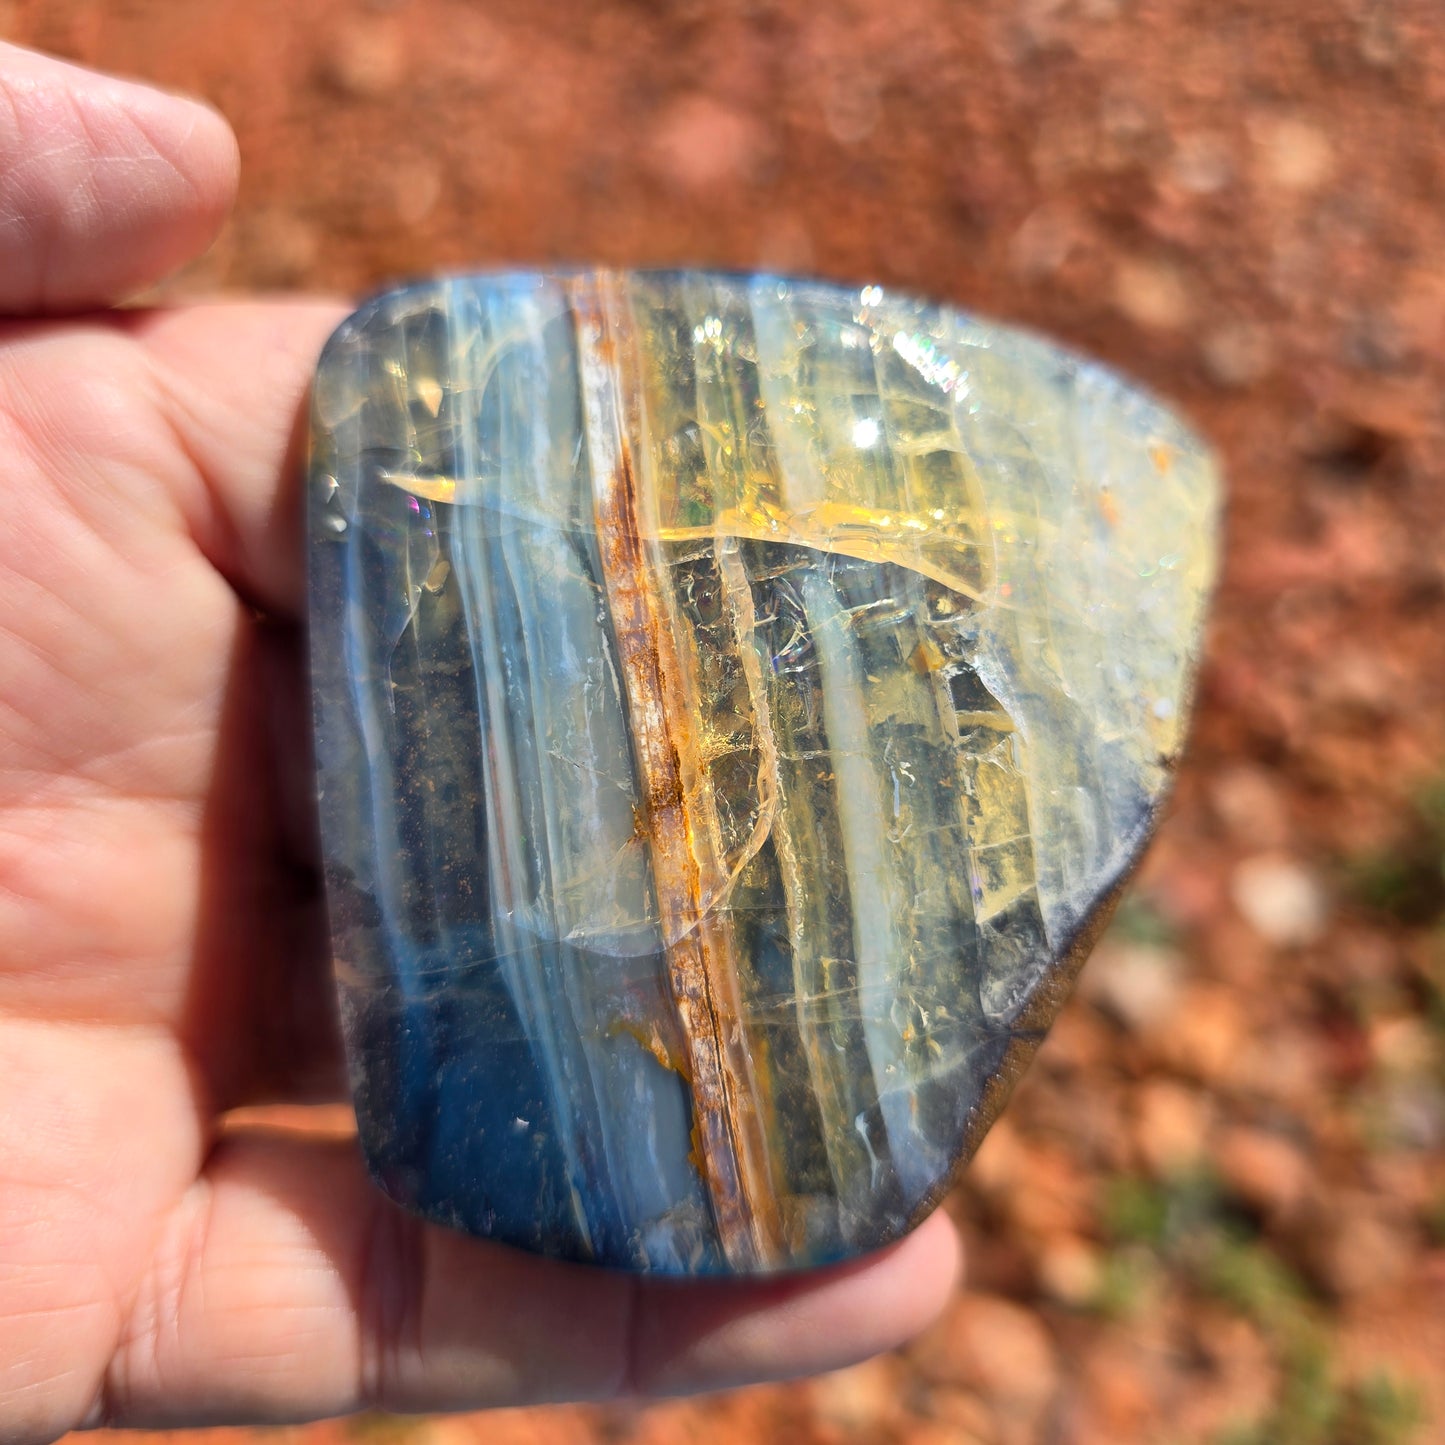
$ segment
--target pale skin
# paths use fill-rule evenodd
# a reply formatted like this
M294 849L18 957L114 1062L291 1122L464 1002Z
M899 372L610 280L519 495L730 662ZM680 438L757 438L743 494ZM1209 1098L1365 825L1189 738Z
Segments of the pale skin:
M299 1421L367 1408L426 1411L698 1391L838 1367L906 1340L943 1308L959 1270L956 1235L940 1214L895 1248L848 1267L768 1284L656 1282L552 1263L422 1225L398 1213L368 1183L353 1139L246 1122L246 1106L344 1098L314 860L301 651L303 563L296 490L297 424L313 362L344 303L248 301L121 313L105 309L166 275L208 246L232 203L239 160L229 126L206 107L0 45L0 892L0 1439L43 1442L75 1426Z

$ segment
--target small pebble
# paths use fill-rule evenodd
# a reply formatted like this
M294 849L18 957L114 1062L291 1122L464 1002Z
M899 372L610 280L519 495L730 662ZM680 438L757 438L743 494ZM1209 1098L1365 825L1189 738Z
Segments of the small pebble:
M826 1374L809 1383L806 1392L814 1417L821 1423L850 1435L866 1432L870 1435L889 1428L900 1414L899 1372L896 1360L884 1357Z
M1143 1165L1156 1177L1175 1176L1195 1168L1204 1156L1210 1117L1208 1100L1196 1090L1170 1080L1156 1078L1146 1082L1138 1091L1133 1132L1134 1147Z
M1335 167L1334 149L1329 137L1321 128L1299 118L1284 116L1252 117L1249 127L1263 181L1268 185L1301 194L1317 191L1331 178Z
M1272 1218L1285 1218L1295 1216L1317 1184L1306 1154L1297 1145L1279 1133L1238 1124L1225 1130L1217 1140L1212 1151L1212 1158L1225 1184L1236 1197Z
M1097 1250L1075 1236L1063 1235L1048 1241L1038 1259L1037 1270L1040 1289L1049 1298L1070 1308L1082 1308L1098 1298L1103 1281L1103 1271Z
M1187 132L1176 137L1174 152L1167 165L1167 177L1180 189L1195 195L1212 195L1224 189L1234 178L1234 162L1232 149L1224 137L1206 132Z
M1393 1210L1367 1192L1334 1191L1306 1230L1300 1232L1309 1267L1317 1282L1338 1298L1346 1300L1394 1288L1403 1281L1413 1265L1412 1243Z
M1222 325L1206 334L1201 347L1201 356L1206 373L1216 384L1229 389L1244 388L1260 380L1269 373L1273 365L1273 349L1268 331L1260 325L1250 322L1231 322Z
M375 22L348 25L334 35L321 67L322 76L343 95L355 100L377 100L393 92L403 79L406 67L406 58L400 32L393 26Z
M1126 258L1119 263L1116 271L1113 291L1116 308L1131 322L1152 331L1176 331L1185 327L1193 315L1194 307L1186 281L1177 268L1168 262L1156 259Z
M1058 272L1084 240L1083 224L1077 213L1063 206L1045 204L1031 212L1014 233L1009 243L1009 257L1013 269L1026 280L1041 280Z
M1235 868L1231 881L1231 896L1240 913L1263 938L1278 947L1301 947L1317 942L1324 936L1329 909L1323 888L1311 872L1293 859L1276 855L1257 855L1243 861Z
M668 106L659 119L651 151L652 168L675 189L703 194L721 186L751 180L760 167L768 147L768 137L756 120L702 93L685 95Z
M1173 1013L1179 999L1183 961L1175 951L1147 945L1109 941L1100 946L1081 976L1081 994L1132 1031L1146 1030L1163 1022Z
M1289 840L1291 825L1287 801L1278 775L1253 763L1241 763L1222 768L1210 786L1210 801L1216 814L1239 843L1259 847L1282 848Z
M1248 1031L1247 1020L1235 990L1217 983L1199 981L1190 985L1179 1000L1178 1007L1162 1027L1153 1030L1149 1040L1156 1055L1174 1069L1215 1089L1228 1084Z
M921 1339L912 1354L922 1376L935 1384L971 1387L991 1403L1027 1415L1040 1411L1050 1400L1058 1384L1058 1362L1053 1340L1036 1313L999 1296L971 1292L960 1295L946 1316Z

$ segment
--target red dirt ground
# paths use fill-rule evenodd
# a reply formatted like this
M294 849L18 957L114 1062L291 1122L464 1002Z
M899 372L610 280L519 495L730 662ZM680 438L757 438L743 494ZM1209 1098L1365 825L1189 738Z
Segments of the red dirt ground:
M1227 554L1194 741L1175 806L1129 909L951 1204L970 1249L971 1277L947 1319L909 1352L816 1381L649 1409L550 1409L439 1422L355 1421L285 1434L323 1440L918 1442L1401 1442L1445 1439L1445 581L1445 41L1437 0L712 0L417 0L366 4L327 0L0 0L0 36L208 96L236 126L246 169L234 224L179 289L361 288L447 265L581 261L771 267L898 285L1037 326L1119 365L1174 400L1219 448L1231 485Z

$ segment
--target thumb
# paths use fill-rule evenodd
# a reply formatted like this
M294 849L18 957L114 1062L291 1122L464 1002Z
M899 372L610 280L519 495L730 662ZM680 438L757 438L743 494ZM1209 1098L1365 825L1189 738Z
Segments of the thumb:
M0 313L31 314L95 307L120 299L160 279L205 249L219 228L234 198L238 167L236 141L223 117L203 105L0 43Z

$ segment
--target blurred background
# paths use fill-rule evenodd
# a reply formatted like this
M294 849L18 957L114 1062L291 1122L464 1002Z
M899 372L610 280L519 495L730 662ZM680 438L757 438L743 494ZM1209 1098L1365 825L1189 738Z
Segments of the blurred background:
M1170 398L1219 448L1231 486L1227 551L1192 746L1172 811L1134 891L1025 1082L948 1205L967 1240L970 1276L945 1320L907 1352L819 1380L649 1408L552 1409L429 1422L370 1418L265 1435L317 1445L614 1442L1216 1442L1220 1445L1384 1445L1445 1440L1445 157L1445 34L1438 0L381 0L0 0L3 37L208 97L235 125L245 161L239 209L215 250L170 290L358 289L443 267L576 261L773 268L901 286L1038 327L1115 364Z

